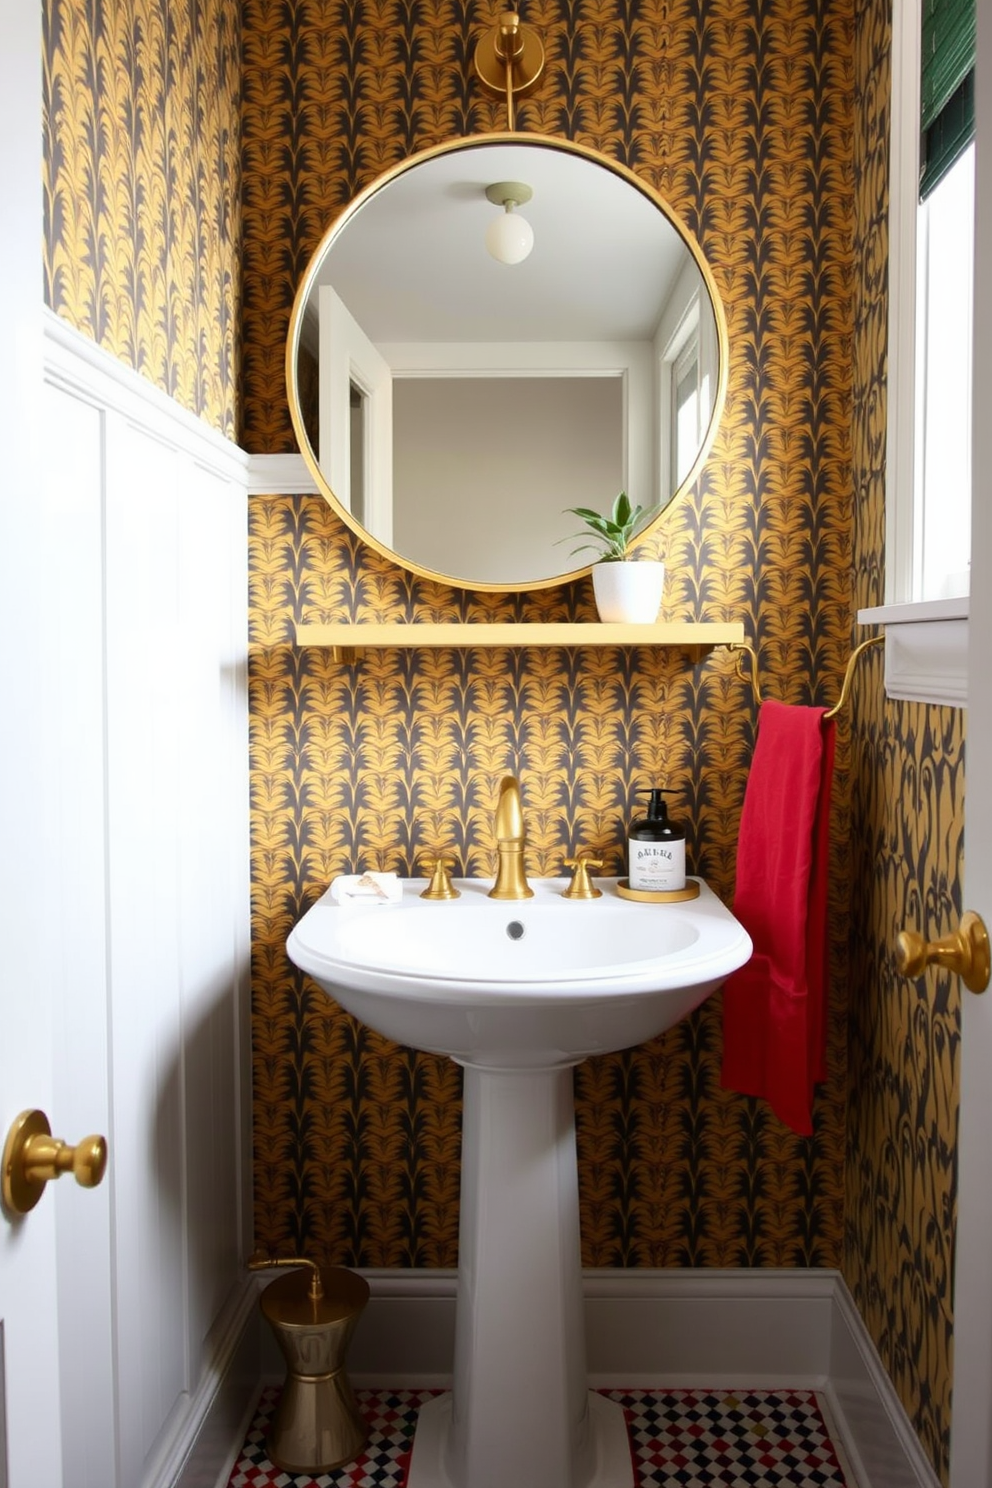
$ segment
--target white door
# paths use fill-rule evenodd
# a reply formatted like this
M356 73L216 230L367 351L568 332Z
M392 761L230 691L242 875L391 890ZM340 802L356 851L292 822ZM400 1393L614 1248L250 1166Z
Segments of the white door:
M321 285L319 295L319 356L322 373L319 389L320 466L335 496L375 538L388 547L393 543L393 443L392 374L390 366L330 285Z
M3 153L4 227L0 237L0 300L4 330L0 369L0 433L4 469L0 484L0 890L0 1140L23 1108L44 1108L56 1124L59 1112L52 1110L54 1032L49 988L41 953L51 932L46 925L46 885L52 873L37 824L47 785L37 727L44 714L44 681L37 652L36 615L44 600L43 565L31 493L38 466L42 379L40 226L41 222L40 131L25 131L24 119L41 119L41 10L27 3L7 8L0 58L0 139ZM0 1217L0 1488L57 1488L62 1481L55 1276L55 1206L44 1201L16 1224Z
M970 605L964 906L977 911L992 928L992 587L987 579L992 562L992 351L992 288L985 270L992 261L992 19L988 6L978 5L978 111L973 431L972 585ZM951 1459L951 1488L988 1488L992 1483L992 988L978 996L962 988L961 1100L959 1143L958 1229L955 1268L954 1346Z

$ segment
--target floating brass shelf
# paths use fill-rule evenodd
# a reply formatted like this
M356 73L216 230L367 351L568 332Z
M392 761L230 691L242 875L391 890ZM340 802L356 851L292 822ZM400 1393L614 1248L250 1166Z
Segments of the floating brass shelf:
M368 648L506 647L561 646L567 647L648 645L704 648L744 642L743 623L673 622L649 624L611 624L590 622L550 623L465 622L429 623L400 622L396 623L354 622L296 624L295 631L297 645L333 648L341 661L351 661Z

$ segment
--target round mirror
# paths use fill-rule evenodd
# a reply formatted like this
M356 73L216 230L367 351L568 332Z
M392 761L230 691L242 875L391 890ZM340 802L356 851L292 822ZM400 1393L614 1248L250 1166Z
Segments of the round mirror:
M586 506L607 514L620 489L644 509L661 511L694 479L716 430L727 381L726 328L712 278L698 246L657 193L625 168L582 146L541 136L504 134L468 138L415 155L364 190L329 228L310 264L294 304L286 357L290 407L300 448L319 488L349 526L381 553L422 575L472 589L526 590L563 582L588 570L580 521L566 509Z

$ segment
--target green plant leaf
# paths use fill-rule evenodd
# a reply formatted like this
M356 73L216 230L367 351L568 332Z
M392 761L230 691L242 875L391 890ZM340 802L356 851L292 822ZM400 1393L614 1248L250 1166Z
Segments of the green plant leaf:
M637 530L661 509L660 504L646 511L640 504L632 505L626 491L620 491L614 501L608 517L589 508L581 507L564 509L570 514L578 516L591 531L596 541L584 543L571 550L572 555L590 549L600 554L598 561L620 561L627 558L629 546Z

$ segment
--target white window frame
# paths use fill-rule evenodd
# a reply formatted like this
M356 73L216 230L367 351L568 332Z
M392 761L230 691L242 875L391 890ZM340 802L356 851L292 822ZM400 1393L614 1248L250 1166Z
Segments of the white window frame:
M916 495L916 364L917 234L919 157L921 0L895 0L892 9L890 135L886 488L886 580L884 605L858 611L858 623L885 627L885 686L888 697L958 706L966 704L969 599L924 601L914 600L914 568L922 537L923 509Z
M903 603L914 600L914 563L922 535L922 511L917 502L916 458L917 242L919 157L921 0L895 0L892 10L890 152L889 179L888 362L886 473L886 604Z

